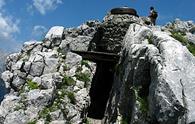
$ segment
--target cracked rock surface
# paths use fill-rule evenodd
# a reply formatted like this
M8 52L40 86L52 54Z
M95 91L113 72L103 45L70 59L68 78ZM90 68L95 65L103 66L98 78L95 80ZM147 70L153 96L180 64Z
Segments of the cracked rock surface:
M48 32L42 42L33 41L25 42L20 52L9 55L6 61L6 71L2 72L2 77L9 92L4 97L3 101L1 101L0 110L0 123L7 124L18 124L37 123L42 124L47 123L58 124L71 123L75 124L82 123L85 118L85 112L90 100L88 94L90 88L90 84L95 70L95 64L86 60L82 60L82 57L76 54L70 52L70 49L87 49L90 40L93 36L99 23L98 21L90 21L76 28L66 28L59 26L52 27Z
M177 40L172 37L168 33L161 31L157 31L150 27L142 25L136 24L131 24L124 38L123 43L122 57L120 61L116 72L114 82L107 107L105 115L105 123L115 123L127 122L133 124L149 124L153 123L168 124L179 124L194 123L195 121L194 109L195 105L194 98L195 89L194 91L195 83L195 57L189 51L181 42Z

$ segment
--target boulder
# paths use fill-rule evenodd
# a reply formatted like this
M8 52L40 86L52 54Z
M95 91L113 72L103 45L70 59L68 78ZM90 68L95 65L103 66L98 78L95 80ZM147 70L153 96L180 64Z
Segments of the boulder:
M53 39L57 38L61 39L63 36L64 31L64 27L60 26L55 26L51 28L48 32L45 37L45 39Z

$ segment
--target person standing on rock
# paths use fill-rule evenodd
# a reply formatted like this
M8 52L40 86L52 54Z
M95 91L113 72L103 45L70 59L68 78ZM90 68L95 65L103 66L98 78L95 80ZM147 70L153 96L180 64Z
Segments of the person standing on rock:
M158 13L155 11L154 7L151 6L150 8L150 12L148 17L150 18L151 24L152 25L156 25L156 18L158 17Z

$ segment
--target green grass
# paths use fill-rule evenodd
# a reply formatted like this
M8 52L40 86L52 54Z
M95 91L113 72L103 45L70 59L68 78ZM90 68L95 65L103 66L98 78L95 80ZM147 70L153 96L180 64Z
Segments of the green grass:
M153 44L152 37L153 36L147 36L148 42L149 44Z
M46 122L44 123L49 124L50 121L51 123L51 117L49 108L45 107L42 111L39 112L39 116L40 118L44 118Z
M37 89L39 89L40 88L37 82L33 82L32 80L27 80L27 85L30 90Z
M31 121L26 124L36 124L37 120L33 120L35 121Z
M172 30L171 35L172 37L177 40L181 42L183 46L184 44L185 46L188 45L188 41L184 36L184 34L180 32L173 32Z
M64 65L63 68L64 71L68 71L69 70L67 66L68 65Z
M195 56L195 44L188 42L187 38L184 37L185 34L180 32L170 32L173 34L171 36L182 43L182 45L186 46L191 53Z
M148 109L148 105L147 98L145 98L137 97L137 99L140 104L140 109L143 113L147 113L149 108Z
M79 72L81 73L76 73L75 77L79 80L85 82L89 82L90 80L90 74L89 73L85 73Z
M132 87L132 89L134 92L136 100L138 101L140 105L140 109L142 113L147 113L149 109L148 100L147 102L147 97L140 97L139 94L140 90L139 92L140 88L134 87Z
M50 112L49 108L45 107L44 109L43 107L43 110L39 112L39 117L44 118L46 118Z
M72 77L64 76L62 83L63 85L70 86L75 85L76 82L75 81Z
M189 45L187 47L190 52L195 56L195 44L189 43Z
M90 124L90 122L88 118L86 118L83 120L83 124Z
M87 68L90 68L90 65L87 63L90 61L84 60L81 61L81 66L85 65Z
M70 99L70 103L75 104L76 104L76 101L75 96L73 92L67 92L67 97Z

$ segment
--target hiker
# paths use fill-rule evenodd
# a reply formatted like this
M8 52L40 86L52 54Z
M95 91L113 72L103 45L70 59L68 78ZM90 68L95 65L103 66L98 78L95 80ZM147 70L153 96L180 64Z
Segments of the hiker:
M158 17L158 13L153 9L155 8L151 6L150 9L150 13L148 17L150 18L151 24L151 25L155 25L156 23L156 18Z

